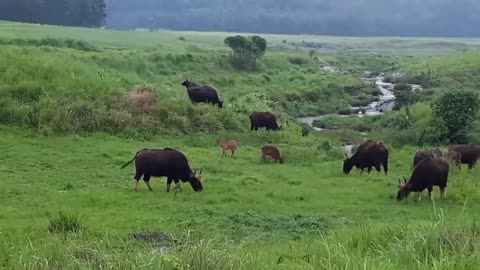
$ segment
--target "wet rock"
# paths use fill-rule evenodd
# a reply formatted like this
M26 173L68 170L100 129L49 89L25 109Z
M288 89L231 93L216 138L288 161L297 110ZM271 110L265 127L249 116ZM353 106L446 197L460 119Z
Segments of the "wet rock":
M337 72L337 69L335 67L326 65L327 66L323 66L322 69L325 72L329 73L333 73Z

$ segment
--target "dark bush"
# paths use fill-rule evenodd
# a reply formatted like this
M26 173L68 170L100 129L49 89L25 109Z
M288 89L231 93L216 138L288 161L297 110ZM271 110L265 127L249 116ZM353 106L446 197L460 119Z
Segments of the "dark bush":
M288 60L291 64L298 65L304 65L308 63L309 61L308 59L301 57L292 57L288 58Z

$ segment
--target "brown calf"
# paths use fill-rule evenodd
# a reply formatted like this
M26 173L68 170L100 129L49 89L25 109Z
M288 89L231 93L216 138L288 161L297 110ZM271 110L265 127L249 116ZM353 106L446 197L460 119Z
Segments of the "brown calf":
M449 163L453 166L455 166L459 168L460 171L461 169L461 164L462 160L461 153L459 152L453 151L449 151L446 156L447 159Z
M225 140L222 138L217 141L223 152L223 156L227 156L226 151L231 151L232 155L231 153L232 157L240 144L235 140Z
M283 163L284 159L281 155L278 149L274 146L270 145L267 145L262 147L262 158L265 162L266 161L266 157L269 156L275 161L280 161L278 162Z

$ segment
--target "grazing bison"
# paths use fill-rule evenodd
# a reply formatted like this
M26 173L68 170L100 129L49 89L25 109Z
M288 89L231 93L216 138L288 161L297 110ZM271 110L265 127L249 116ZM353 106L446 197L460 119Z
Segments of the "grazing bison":
M274 161L278 161L282 164L284 161L284 157L282 157L279 151L275 146L270 145L266 145L262 147L262 160L266 161L266 157L268 156L272 158Z
M258 133L258 129L265 128L266 128L267 131L272 130L274 131L281 130L282 126L278 126L276 117L273 113L269 112L254 112L250 115L251 131L256 130Z
M364 168L368 168L368 173L370 173L373 166L379 172L381 172L381 167L382 165L386 176L388 172L388 160L389 154L388 150L382 142L367 140L359 146L357 150L354 155L349 158L348 159L347 155L343 165L343 171L345 174L349 174L354 166L361 169L363 173Z
M227 141L222 138L217 141L220 146L221 147L223 152L223 156L227 156L226 151L231 151L231 155L233 156L239 145L239 143L235 140L229 140Z
M446 159L442 157L427 157L420 162L414 169L409 181L407 182L405 176L403 185L399 178L399 190L397 194L397 200L400 201L407 197L412 192L418 192L419 196L418 200L421 201L422 192L427 189L431 200L433 200L433 196L432 191L434 186L439 186L441 190L441 195L444 199L446 195L447 184L449 172L449 165Z
M461 155L459 152L453 151L449 151L446 156L447 160L453 166L458 167L459 170L461 170Z
M417 151L414 157L413 162L412 169L424 159L430 157L434 158L435 157L442 157L443 155L441 151L437 148L434 149L421 151Z
M460 153L461 157L461 163L464 164L468 164L468 168L471 169L475 166L480 155L480 147L477 146L472 144L467 144L469 145L450 145L448 150L450 151L454 151Z
M190 98L193 103L210 103L218 105L221 109L223 106L223 101L219 97L217 91L214 87L207 85L200 85L194 82L187 79L187 80L183 81L181 85L185 86L188 94Z
M199 173L191 170L187 159L184 154L177 150L169 148L163 149L143 149L137 152L132 160L121 167L123 169L134 161L135 161L136 173L134 177L135 181L135 191L138 191L138 182L142 176L145 183L150 191L153 191L149 183L151 177L167 177L167 192L169 192L172 181L176 183L175 192L178 188L181 191L179 180L190 183L194 191L199 192L203 190L201 171Z

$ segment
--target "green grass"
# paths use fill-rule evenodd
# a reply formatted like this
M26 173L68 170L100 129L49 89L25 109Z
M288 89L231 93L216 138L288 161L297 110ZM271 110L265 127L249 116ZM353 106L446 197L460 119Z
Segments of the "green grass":
M159 137L149 141L124 140L103 135L82 138L77 136L61 137L24 136L22 131L3 130L1 138L2 152L0 170L1 185L0 252L3 268L92 267L99 259L106 268L140 268L153 269L163 263L166 270L170 259L197 269L214 269L213 264L233 269L262 269L278 267L305 269L355 269L365 263L372 269L399 269L407 266L412 269L428 269L430 262L446 267L453 262L465 260L467 270L479 259L476 249L462 251L472 238L468 231L478 210L480 194L477 190L476 171L453 172L447 200L439 200L439 191L435 190L436 201L434 205L426 198L418 204L413 197L405 203L396 203L397 178L409 174L414 148L391 149L391 174L387 177L382 174L360 175L357 171L347 176L341 172L341 153L316 150L324 139L315 136L302 140L288 132L275 135L223 134L218 136L240 139L241 147L235 157L222 158L220 148L215 145L216 136ZM189 158L193 168L203 168L205 179L205 192L195 194L188 184L183 184L183 192L174 196L165 192L165 179L154 179L152 183L154 191L149 193L143 183L138 194L133 191L133 166L120 171L120 166L130 159L136 151L144 147L168 147L179 147ZM153 252L155 245L139 242L128 235L137 232L162 232L173 235L179 241L168 255ZM286 158L285 165L260 162L260 146L270 139L277 144ZM442 246L436 246L437 235L454 241L448 254L437 255ZM421 248L427 257L410 258L408 253ZM90 261L78 260L74 256L88 256ZM408 259L401 262L397 255ZM449 230L459 234L450 236Z

